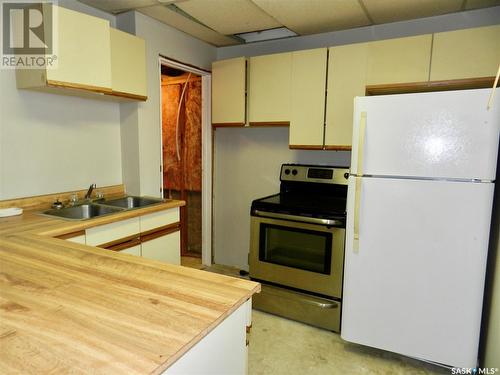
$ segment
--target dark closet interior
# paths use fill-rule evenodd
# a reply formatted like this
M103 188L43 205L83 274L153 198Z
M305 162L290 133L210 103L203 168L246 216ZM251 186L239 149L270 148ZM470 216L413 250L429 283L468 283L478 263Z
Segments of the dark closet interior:
M186 206L181 208L181 255L186 256L192 256L201 257L202 240L201 235L201 191L202 187L201 180L201 145L201 76L183 71L174 68L163 66L161 79L162 95L162 133L163 167L163 193L165 198L186 200Z

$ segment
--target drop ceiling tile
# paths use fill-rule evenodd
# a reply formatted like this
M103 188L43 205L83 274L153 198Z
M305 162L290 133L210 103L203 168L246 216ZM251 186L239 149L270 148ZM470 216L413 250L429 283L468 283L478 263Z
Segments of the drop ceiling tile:
M222 34L228 35L274 28L281 27L282 25L263 11L249 0L187 0L174 3L179 8L205 25Z
M466 10L473 9L483 8L487 7L496 6L500 5L500 0L466 0L465 7Z
M218 33L200 24L185 17L179 13L171 10L163 5L154 6L138 9L139 12L175 28L203 41L219 47L238 44L238 42L234 39Z
M280 22L289 29L301 35L311 34L351 28L368 25L370 22L363 10L358 1L352 0L280 0L251 0L260 8Z
M157 5L159 0L105 0L107 1L99 0L78 0L81 2L88 5L101 10L111 13L120 13L131 9L135 9L148 6Z
M374 23L378 24L426 17L460 11L464 0L376 0L361 0Z

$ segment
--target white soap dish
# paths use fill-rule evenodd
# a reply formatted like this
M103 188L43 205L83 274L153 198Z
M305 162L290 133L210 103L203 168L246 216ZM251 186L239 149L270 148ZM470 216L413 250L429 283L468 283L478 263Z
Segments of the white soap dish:
M21 208L14 207L10 208L0 209L0 217L7 217L19 215L23 213L23 209Z

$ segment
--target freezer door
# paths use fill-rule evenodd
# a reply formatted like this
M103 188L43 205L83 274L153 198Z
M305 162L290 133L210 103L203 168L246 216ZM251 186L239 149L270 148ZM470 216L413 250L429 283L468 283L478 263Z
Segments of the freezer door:
M354 118L351 173L359 175L394 176L495 180L500 125L500 95L496 95L492 108L488 111L486 108L491 89L482 89L426 93L363 97L356 98Z
M415 180L362 178L356 195L355 177L351 176L349 183L343 305L341 336L345 340L451 366L462 367L475 367L477 358L491 211L494 184ZM359 210L359 243L357 248L354 237L356 199L360 199Z

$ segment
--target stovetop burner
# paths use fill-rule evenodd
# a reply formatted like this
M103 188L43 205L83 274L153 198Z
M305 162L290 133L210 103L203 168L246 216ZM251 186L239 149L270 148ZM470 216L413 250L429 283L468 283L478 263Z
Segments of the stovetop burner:
M264 211L285 213L303 216L322 217L344 217L346 213L346 198L327 196L309 196L301 194L287 193L279 193L270 196L255 200L251 206L255 209Z
M291 164L283 164L281 168L281 178L280 193L261 198L253 201L251 210L253 214L257 210L261 211L282 213L294 215L324 218L344 218L346 214L347 182L348 172L347 168L323 166L318 166Z

